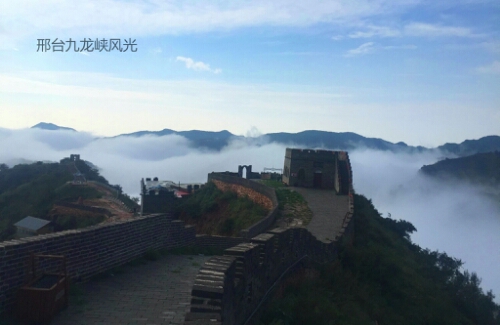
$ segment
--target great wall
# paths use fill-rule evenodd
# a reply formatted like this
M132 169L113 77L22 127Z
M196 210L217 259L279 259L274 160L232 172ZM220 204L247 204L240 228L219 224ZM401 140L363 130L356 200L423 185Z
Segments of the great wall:
M182 222L165 215L153 215L140 217L127 221L120 221L93 226L78 230L72 230L2 242L0 248L0 310L5 311L13 306L17 290L24 284L29 276L28 265L30 253L52 255L66 255L69 276L74 280L85 280L95 275L127 262L153 249L171 248L195 244L195 233L193 228L184 226Z
M28 265L30 253L66 256L68 273L73 281L85 281L98 274L124 264L149 251L195 245L203 247L214 247L225 248L224 255L211 257L202 265L194 280L191 290L191 300L183 323L187 325L196 324L249 324L273 287L292 270L311 263L325 263L336 259L339 242L347 239L353 228L352 172L349 159L346 153L345 158L349 183L346 190L347 204L342 215L330 216L339 219L341 227L329 240L321 240L305 228L278 228L269 230L275 221L278 205L275 190L260 183L225 173L210 173L207 180L214 182L218 188L237 192L271 208L269 214L256 224L242 231L237 238L214 236L196 235L193 227L187 226L167 215L161 214L144 216L125 221L118 221L77 230L73 230L10 241L0 243L0 313L11 310L15 303L16 293L29 276ZM55 324L69 324L59 317ZM339 180L338 184L347 180Z
M332 234L333 240L323 241L305 228L278 228L268 231L262 232L274 222L277 206L276 196L273 189L266 187L260 188L261 184L225 174L209 174L209 180L213 181L220 189L231 190L258 201L273 202L273 210L259 223L244 231L251 234L258 229L260 235L252 236L248 242L226 249L224 255L210 258L203 266L197 276L193 286L190 312L186 316L185 325L198 324L248 324L252 322L254 315L260 306L262 301L279 280L299 264L304 265L308 263L327 263L336 259L338 245L341 240L347 240L353 229L352 173L348 156L346 160L349 174L348 202L345 208L345 214L330 217L340 218L341 226L336 235ZM263 198L267 197L269 201Z

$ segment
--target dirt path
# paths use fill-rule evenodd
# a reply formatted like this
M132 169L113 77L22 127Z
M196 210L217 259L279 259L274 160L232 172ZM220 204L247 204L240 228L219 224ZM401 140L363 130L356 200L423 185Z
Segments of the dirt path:
M96 189L100 192L104 194L103 197L104 198L92 200L85 200L85 205L89 205L98 206L106 209L111 212L113 216L107 219L105 222L110 222L118 220L125 220L129 219L133 217L133 213L120 201L115 198L116 194L106 187L102 186L95 182L88 182L87 185Z
M135 324L183 324L185 316L190 307L191 291L195 279L201 266L208 260L209 256L182 256L171 255L162 257L156 261L137 266L125 266L120 273L100 280L91 281L83 285L83 292L78 296L70 296L69 307L54 318L50 325L112 325Z
M337 195L335 191L331 190L324 190L294 187L294 190L301 194L308 203L309 207L313 213L312 219L306 228L319 240L325 242L332 242L341 229L343 220L346 214L349 210L349 200L348 196Z

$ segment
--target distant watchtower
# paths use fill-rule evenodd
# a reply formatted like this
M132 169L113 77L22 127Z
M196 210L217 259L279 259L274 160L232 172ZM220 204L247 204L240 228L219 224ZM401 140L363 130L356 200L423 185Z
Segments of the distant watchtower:
M174 191L170 189L166 186L164 181L159 181L156 176L152 181L151 178L141 179L141 214L164 213L171 213L173 208L175 198Z
M80 159L80 154L71 154L70 156L70 160L73 161L79 161Z
M351 181L351 174L349 169L348 156L347 152L341 151L316 150L308 149L295 149L287 148L286 150L283 175L282 180L285 184L292 186L326 189L334 189L340 194L348 194L349 188Z

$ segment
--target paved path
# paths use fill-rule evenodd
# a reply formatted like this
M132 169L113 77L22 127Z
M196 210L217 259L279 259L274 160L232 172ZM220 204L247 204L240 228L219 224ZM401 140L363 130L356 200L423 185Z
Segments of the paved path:
M306 228L320 241L327 242L333 241L341 228L344 217L349 210L349 200L347 195L337 195L335 191L331 190L325 190L295 187L292 189L301 194L308 203L309 207L313 213L312 219Z
M170 255L161 257L156 261L137 266L125 266L120 274L89 282L84 284L83 303L79 302L71 295L68 308L57 315L50 325L111 325L144 324L183 324L185 315L189 311L192 285L198 271L209 257L205 256L182 256Z

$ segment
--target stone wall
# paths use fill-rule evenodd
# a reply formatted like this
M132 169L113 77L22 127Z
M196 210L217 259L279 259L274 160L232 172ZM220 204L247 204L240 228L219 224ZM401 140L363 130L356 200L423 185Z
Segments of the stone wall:
M240 236L249 239L266 230L274 224L278 209L278 201L276 195L275 190L261 183L241 178L228 175L225 173L210 173L208 176L208 181L212 181L221 191L234 191L240 196L246 195L253 201L269 209L269 213L258 222L240 232Z
M171 248L195 244L195 229L191 227L186 227L184 223L167 215L150 215L129 220L97 225L77 230L72 230L9 241L0 242L0 314L9 309L14 304L17 291L29 277L28 268L30 253L66 256L68 273L72 279L85 280L92 276L128 262L149 250L154 249Z
M292 228L288 229L279 228L259 235L251 239L250 243L243 243L225 250L224 256L215 256L208 260L199 272L192 290L191 308L185 319L185 325L208 324L236 325L245 323L257 309L271 287L286 273L302 261L312 261L320 263L331 262L337 258L338 241L329 243L320 242L309 232L303 228ZM343 233L350 233L351 223L347 222ZM347 239L347 235L342 238Z

